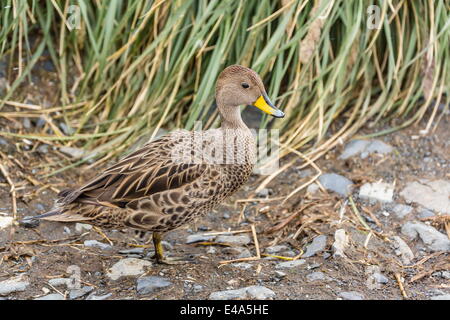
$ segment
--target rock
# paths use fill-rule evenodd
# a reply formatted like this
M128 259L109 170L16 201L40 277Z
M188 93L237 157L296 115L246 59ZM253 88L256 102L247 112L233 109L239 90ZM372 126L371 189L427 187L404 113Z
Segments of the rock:
M367 147L370 143L370 141L366 140L353 140L346 144L344 151L341 155L340 155L338 159L342 159L344 160L359 154L365 151Z
M307 261L303 259L298 259L300 260L295 260L291 261L281 262L276 265L276 269L289 268L294 268L304 264Z
M76 223L75 225L75 229L76 233L80 234L91 230L93 228L92 225L79 223Z
M254 266L253 265L249 263L233 263L232 266L237 267L237 268L245 270L250 269Z
M200 242L206 242L215 241L213 240L217 237L214 235L195 234L193 235L191 235L187 236L186 240L186 244L188 244Z
M407 186L402 190L400 194L407 202L412 203L412 202L417 203L428 209L445 214L450 214L450 181L444 180L438 180L434 181L422 180L420 183L415 181L407 184Z
M393 207L392 211L397 217L401 219L408 215L412 212L413 208L410 206L401 204L397 204Z
M161 289L172 285L172 281L171 283L167 278L156 276L149 276L147 277L143 277L138 279L137 282L137 290L138 294L143 295L152 293L157 291Z
M274 272L276 277L281 278L285 277L286 275L287 274L281 271L276 271Z
M350 180L340 175L332 173L325 173L327 174L323 174L318 178L320 183L322 184L325 189L335 192L342 196L346 196L350 193L353 186L353 182Z
M13 217L7 217L0 216L0 230L3 229L7 228L7 227L11 226L14 220Z
M389 279L381 273L380 267L376 265L367 266L366 273L368 276L366 283L367 287L372 290L374 289L378 289L380 288L380 284L385 284L389 282Z
M450 300L450 294L444 294L442 295L434 296L429 299L433 300Z
M144 248L133 248L131 249L121 250L120 249L119 254L128 255L136 255L140 256L144 255Z
M272 189L266 188L261 189L259 192L256 193L256 197L264 198L267 197L273 193Z
M268 254L273 254L289 250L289 247L285 245L276 245L274 246L273 246L265 248L264 252Z
M92 293L85 299L88 300L105 300L112 296L112 293L110 293L103 295L99 296L95 295Z
M81 158L87 153L82 149L76 148L64 146L59 148L59 151L71 157L77 159L77 158Z
M146 270L146 268L151 267L152 263L146 260L139 259L133 258L126 258L120 260L109 269L106 275L112 280L116 280L122 277L127 276L135 276L143 274Z
M395 253L401 258L403 265L410 265L412 261L414 258L414 254L405 241L398 236L393 236L394 242L394 246L396 249Z
M50 285L55 287L62 286L69 286L71 282L71 279L67 278L53 278L55 279L50 279L48 282Z
M25 291L30 284L28 280L25 276L21 275L21 276L14 277L0 282L0 296L3 295L7 295L11 293L22 291Z
M339 293L339 296L346 300L364 300L364 296L362 294L355 291L349 291L347 292L343 292Z
M25 216L21 221L20 219L19 224L21 227L28 228L35 228L39 226L40 224L40 220L36 219L35 220L33 216Z
M433 251L450 251L450 241L447 236L441 233L434 228L423 223L419 222L412 222L410 221L403 225L401 232L412 240L419 236L428 248Z
M421 210L418 214L418 218L423 219L423 218L427 218L435 216L435 214L430 210L424 208L424 209Z
M302 256L302 258L305 258L313 256L317 253L322 251L325 249L327 241L327 236L325 235L320 235L316 237L315 237L311 243L312 244L307 245L306 250L306 251Z
M370 154L374 153L383 154L387 154L393 151L393 147L387 144L380 140L372 140L368 146L367 147L365 151L366 152ZM363 155L360 157L364 159Z
M36 300L64 300L64 297L60 294L56 293L54 294L50 294L37 298L33 299Z
M445 279L450 280L450 271L441 271L440 276Z
M49 145L45 144L41 144L36 150L41 153L46 154L48 153L49 149Z
M394 186L390 184L381 182L375 183L366 183L362 185L359 192L359 198L364 199L375 201L386 202L392 202L393 200Z
M237 256L235 257L239 259L242 258L247 258L252 256L251 252L246 248L242 247L228 247L221 250L226 254Z
M325 280L323 281L329 280L331 279L322 272L318 271L317 272L313 272L307 275L306 277L307 281L311 282L319 280Z
M69 299L72 300L83 297L94 290L94 287L90 286L85 286L79 289L74 289L70 291L69 295Z
M274 298L276 294L272 290L267 288L263 286L251 286L247 287L233 290L229 290L214 292L210 294L209 299L212 300L222 300L243 299L253 299L262 300L267 299Z
M217 243L225 243L239 245L245 245L250 243L251 242L251 238L247 235L231 236L224 235L220 235L222 236L218 236L215 241Z
M345 230L343 229L339 229L335 231L335 235L334 236L335 240L332 246L333 252L334 252L333 256L336 257L347 257L344 253L344 251L347 247L349 243L349 239L347 234Z
M319 190L319 186L315 183L310 183L312 184L309 184L306 190L307 193L310 194L314 194Z
M112 246L108 244L103 243L96 240L85 240L84 242L84 246L89 247L98 248L104 250L108 250L112 249Z

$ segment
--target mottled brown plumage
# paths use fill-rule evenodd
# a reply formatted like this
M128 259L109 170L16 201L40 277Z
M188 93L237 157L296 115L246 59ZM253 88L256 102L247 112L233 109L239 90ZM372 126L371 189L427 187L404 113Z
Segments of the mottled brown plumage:
M60 192L55 210L38 217L46 220L68 222L85 222L102 227L119 229L126 227L153 232L158 261L163 262L159 233L171 230L207 213L246 182L251 174L256 158L255 140L250 131L241 118L239 105L252 105L262 96L273 111L273 115L280 117L282 113L273 106L268 99L261 79L252 69L234 65L225 69L218 78L216 88L216 101L222 120L222 127L205 131L194 131L178 130L149 143L121 160L90 181L79 188Z

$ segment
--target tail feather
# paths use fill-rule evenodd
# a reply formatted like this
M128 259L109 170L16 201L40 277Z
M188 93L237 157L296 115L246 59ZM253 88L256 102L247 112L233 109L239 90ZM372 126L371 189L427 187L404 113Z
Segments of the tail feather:
M44 219L48 217L57 216L55 215L60 215L64 212L61 211L61 208L57 208L40 215L35 216L31 219Z

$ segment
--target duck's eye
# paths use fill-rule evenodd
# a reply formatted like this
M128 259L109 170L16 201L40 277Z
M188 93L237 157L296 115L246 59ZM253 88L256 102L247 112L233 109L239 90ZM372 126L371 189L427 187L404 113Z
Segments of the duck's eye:
M243 82L242 84L241 84L244 89L246 89L250 87L248 83Z

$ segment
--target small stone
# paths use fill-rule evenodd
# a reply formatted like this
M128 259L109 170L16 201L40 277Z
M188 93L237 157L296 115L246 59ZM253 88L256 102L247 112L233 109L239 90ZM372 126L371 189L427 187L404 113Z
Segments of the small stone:
M217 253L217 249L215 248L216 247L210 246L206 252L209 254L215 254Z
M450 294L444 294L442 295L434 296L429 299L433 300L450 300Z
M20 220L19 219L19 224L21 227L28 228L35 228L39 226L40 222L40 220L32 218L34 217L32 216L27 216Z
M263 198L267 197L273 193L272 189L266 188L261 189L258 193L257 191L256 195L258 197Z
M49 150L49 146L46 144L41 144L36 150L41 153L46 154L47 154Z
M440 276L445 279L450 280L450 271L441 271Z
M395 215L399 218L401 219L408 215L412 212L413 208L411 206L400 204L396 204L393 208L392 210Z
M400 195L409 203L413 202L419 204L428 209L445 214L450 214L450 181L444 180L440 180L432 181L424 180L420 182L415 181L409 184L401 191Z
M86 299L87 300L105 300L112 296L112 293L104 294L106 295L99 295L101 296L94 295L93 293L89 295Z
M85 154L86 152L82 149L70 147L64 146L59 148L59 151L71 157L76 159L78 158L82 158Z
M84 246L89 247L98 248L104 250L108 250L112 249L112 246L108 244L103 243L96 240L85 240L84 242Z
M23 127L26 129L30 129L31 127L31 122L29 118L25 117L22 119Z
M191 235L187 236L186 243L187 244L195 243L200 242L208 242L212 241L217 237L213 235L195 234L193 235Z
M286 275L287 274L281 271L276 271L274 272L276 277L281 278L285 277Z
M33 299L36 300L64 300L64 297L60 294L56 293L54 294L50 294L40 297Z
M318 280L329 280L330 278L326 276L323 272L317 271L318 272L313 272L307 275L306 278L309 282L317 281Z
M393 147L387 144L380 140L372 140L368 146L367 147L365 151L369 153L370 154L374 153L383 154L387 154L393 151Z
M0 216L0 230L9 227L13 222L14 221L13 217L6 217Z
M320 235L316 237L315 237L311 243L312 244L307 245L306 250L306 252L301 257L305 258L313 256L319 252L325 250L327 240L327 236L325 235Z
M274 246L273 246L265 248L264 252L268 254L273 254L289 250L289 247L285 245L276 245Z
M26 289L30 284L27 278L21 275L21 276L14 277L0 282L0 295L7 295L11 293L22 291L25 291Z
M222 236L218 236L215 241L217 243L225 243L239 245L245 245L250 243L251 241L250 237L247 235L232 236L220 235Z
M75 226L75 231L79 234L86 232L92 229L92 225L79 223L76 223Z
M421 210L418 214L418 218L423 219L423 218L427 218L435 216L436 215L432 212L434 211L429 210L424 208L424 209Z
M362 294L355 291L350 291L346 292L342 292L338 295L346 300L364 300L364 296Z
M359 196L362 199L384 202L392 202L393 200L394 187L390 184L381 182L375 183L367 183L360 187Z
M249 263L236 263L232 264L232 266L237 267L237 268L245 270L250 269L254 266L253 265Z
M336 257L340 256L343 257L347 257L344 253L344 251L347 247L349 243L349 239L347 234L345 230L343 229L339 229L335 231L335 235L334 236L335 240L332 246L332 248L334 252L333 256Z
M193 285L192 290L193 288L193 292L197 293L203 291L204 287L204 286L198 284L194 284L196 285Z
M64 227L63 229L66 234L71 234L71 231L69 227L65 226Z
M410 221L403 225L401 232L412 240L419 236L428 248L433 251L450 251L450 241L447 236L441 233L431 226L425 224L420 222L412 222Z
M314 194L319 190L319 186L315 183L310 183L312 184L309 184L306 190L308 194Z
M394 241L394 246L396 249L395 253L399 256L400 256L402 261L403 265L410 265L412 261L414 258L414 254L405 241L398 236L394 236L393 238L395 242Z
M325 189L335 192L342 196L346 196L350 193L353 186L353 185L352 181L340 175L332 173L325 173L327 174L323 174L318 178L320 183L322 184Z
M166 278L161 277L157 276L149 276L147 277L143 277L138 279L137 282L137 290L138 294L143 295L152 293L172 285L172 283Z
M152 267L152 263L146 260L139 259L133 258L126 258L120 260L109 269L106 275L113 280L117 280L122 277L127 276L135 276L143 274L146 270L146 268Z
M53 278L55 279L50 279L48 282L50 285L55 287L62 286L67 286L71 283L71 279L67 278Z
M239 259L243 258L247 258L252 256L251 252L246 248L242 247L228 247L223 249L223 252L226 254L237 256L235 257Z
M339 157L339 159L343 159L344 160L354 156L361 153L365 151L367 147L370 143L370 141L366 140L353 140L346 144L344 151Z
M65 123L64 122L60 122L59 125L60 129L64 132L65 135L69 136L73 134L74 133L74 129L70 127ZM77 149L77 148L66 147L62 147L62 148L66 148ZM60 149L61 151L65 153L65 152ZM69 152L68 154L70 155ZM80 150L79 148L78 150Z
M130 255L143 255L145 250L143 249L145 248L133 248L131 249L121 250L120 249L119 254Z
M272 290L267 288L263 286L250 286L244 288L232 290L228 290L215 292L211 293L209 297L210 300L222 300L243 299L253 299L262 300L267 299L274 298L276 294Z
M298 259L300 260L295 260L291 261L281 262L276 265L276 269L289 268L293 268L298 267L302 265L307 261L303 259Z
M72 300L83 297L95 289L91 286L85 286L80 289L75 289L70 291L69 295L69 299Z

